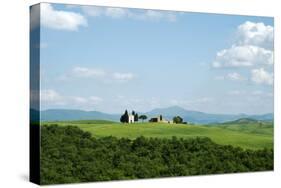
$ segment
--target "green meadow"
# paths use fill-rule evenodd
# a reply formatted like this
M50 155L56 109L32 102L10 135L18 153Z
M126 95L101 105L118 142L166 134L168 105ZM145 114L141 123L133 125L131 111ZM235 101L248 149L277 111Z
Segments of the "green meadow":
M81 121L69 121L47 122L41 123L44 125L56 124L60 126L76 126L82 129L82 130L90 132L94 137L98 138L108 136L112 136L120 138L124 137L127 138L134 139L140 136L163 138L171 138L175 136L179 138L185 138L208 137L216 143L218 144L238 146L247 149L254 149L254 150L266 148L273 148L273 122L265 122L259 123L255 122L245 123L239 123L235 124L235 122L231 123L212 125L195 125L177 124L155 123L149 123L145 122L143 123L125 124L103 120L83 120Z

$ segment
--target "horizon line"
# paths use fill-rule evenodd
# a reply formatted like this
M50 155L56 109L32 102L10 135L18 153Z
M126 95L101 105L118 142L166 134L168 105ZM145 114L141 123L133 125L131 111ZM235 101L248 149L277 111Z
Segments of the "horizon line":
M154 108L145 112L144 112L133 110L124 109L124 111L127 110L128 112L131 111L135 111L137 113L144 113L142 114L148 113L154 110L159 109L165 109L175 107L180 108L186 111L190 111L202 113L216 115L251 115L251 116L255 115L259 115L274 114L274 110L273 112L259 113L242 113L244 112L238 113L214 113L206 112L198 110L192 110L184 108L180 106L168 106L170 107L166 107L160 108L162 107L156 108ZM114 112L115 113L106 112L98 110L89 110L74 108L47 108L49 109L36 110L42 112L42 111L55 110L68 110L90 112L98 112L113 115L119 115L123 113L123 112L118 113ZM31 110L35 110L37 109L31 108L29 109Z

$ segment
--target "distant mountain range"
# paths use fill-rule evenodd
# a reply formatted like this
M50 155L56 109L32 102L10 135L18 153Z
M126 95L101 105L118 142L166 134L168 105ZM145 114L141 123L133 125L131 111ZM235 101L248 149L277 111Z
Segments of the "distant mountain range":
M207 113L196 111L187 110L178 106L171 106L173 107L155 109L147 113L154 115L161 114L166 118L170 119L177 115L181 116L184 120L184 121L196 123L201 123L205 124L212 123L220 123L230 121L232 121L243 118L248 118L258 120L264 120L269 121L273 120L273 113L269 113L260 115L256 115L238 114L215 114Z
M178 106L173 106L166 108L157 108L145 113L138 112L138 114L146 114L149 118L154 117L161 114L165 119L172 119L173 117L178 115L182 117L185 121L195 123L203 124L216 123L220 123L230 121L232 121L243 118L249 118L257 120L264 120L269 121L273 120L273 114L271 113L259 115L235 114L213 114L196 111L187 110ZM85 111L81 110L61 109L50 109L41 111L41 121L54 121L77 120L99 120L103 119L104 120L119 121L121 114L110 114L97 111ZM31 114L34 113L34 110L31 110Z
M56 121L75 120L106 120L119 121L120 117L120 114L109 114L97 111L85 111L81 110L63 109L50 109L42 111L41 112L41 117L40 117L42 121Z

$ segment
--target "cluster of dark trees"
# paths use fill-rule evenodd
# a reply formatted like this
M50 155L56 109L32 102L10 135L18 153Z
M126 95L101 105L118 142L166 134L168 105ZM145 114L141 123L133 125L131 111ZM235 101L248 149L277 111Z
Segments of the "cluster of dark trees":
M180 117L180 116L176 116L173 118L173 122L177 124L182 123L183 123L183 118Z
M140 115L139 118L140 120L141 118L142 122L148 118L146 115Z
M143 121L147 119L148 117L145 115L140 115L139 117L138 113L135 113L135 111L132 111L132 115L134 116L134 121L137 122L138 122L139 118L140 119ZM128 123L129 121L129 115L127 110L126 109L124 113L120 118L120 122L124 123Z
M180 139L174 137L170 139L151 138L139 137L133 140L125 138L108 137L96 138L92 137L90 133L83 131L77 127L52 125L50 126L41 126L41 184L52 184L82 182L115 180L149 178L209 174L228 173L273 170L273 149L253 150L246 150L228 145L217 145L208 138Z

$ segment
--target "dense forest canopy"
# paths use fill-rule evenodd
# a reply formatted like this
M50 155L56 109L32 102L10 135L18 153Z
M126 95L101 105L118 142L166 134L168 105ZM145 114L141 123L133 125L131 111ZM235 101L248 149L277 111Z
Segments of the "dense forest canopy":
M150 138L140 137L133 140L125 138L108 137L96 138L92 137L90 133L83 131L77 127L71 126L64 126L50 125L41 127L41 184L48 184L66 183L81 182L132 179L194 175L228 173L273 170L273 149L253 150L244 150L238 147L217 145L208 138L180 139L175 137L171 139Z

